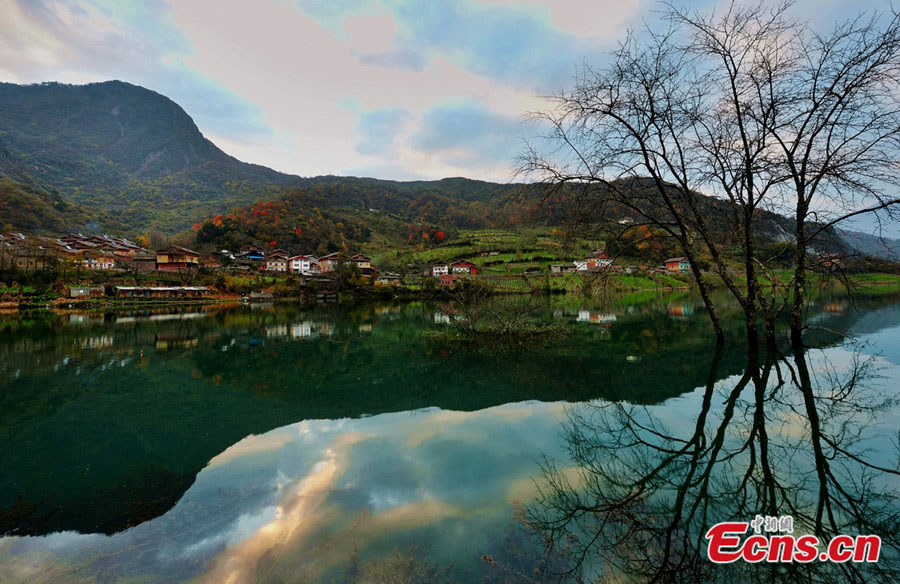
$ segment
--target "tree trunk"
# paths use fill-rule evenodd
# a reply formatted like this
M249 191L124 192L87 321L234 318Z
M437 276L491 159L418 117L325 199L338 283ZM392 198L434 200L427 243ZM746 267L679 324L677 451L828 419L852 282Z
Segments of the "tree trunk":
M694 254L685 248L685 254L688 259L702 299L707 310L715 334L717 347L723 347L725 341L724 332L722 324L710 295L708 287L706 283L702 278L702 274L695 260Z
M802 214L798 213L796 233L795 271L793 283L790 316L790 328L792 344L796 346L802 346L803 313L806 291L806 249L807 245L805 229L805 221Z

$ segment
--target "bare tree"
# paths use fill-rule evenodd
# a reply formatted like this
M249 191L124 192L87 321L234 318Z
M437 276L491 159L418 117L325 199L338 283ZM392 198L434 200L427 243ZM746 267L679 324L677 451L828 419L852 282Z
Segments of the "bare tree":
M563 190L582 206L587 199L593 216L607 216L623 208L643 222L661 229L678 243L689 261L720 343L725 337L700 267L701 256L708 256L722 281L746 313L748 342L757 345L757 317L762 310L768 328L788 301L776 278L764 288L769 259L759 252L763 221L772 219L771 211L795 215L789 235L796 242L795 271L788 284L793 289L792 325L799 339L809 251L816 239L841 222L868 212L890 213L900 200L889 195L900 183L896 161L900 148L900 16L895 14L861 17L822 36L790 17L791 2L771 6L762 2L748 6L733 3L722 13L693 14L665 3L667 30L627 36L606 68L583 67L573 89L550 97L551 108L532 116L548 130L541 143L528 145L521 157L518 171L547 185L546 197ZM739 248L746 283L726 269L733 248Z
M141 262L132 257L132 258L122 259L116 260L116 269L123 272L127 273L129 277L133 280L135 286L140 286L140 277L149 274L152 270L152 268L147 266Z
M534 304L529 298L518 295L504 296L495 296L491 287L479 280L465 278L452 287L437 288L424 297L424 302L446 318L446 322L451 325L455 337L460 341L470 344L482 343L495 348L499 345L515 348L558 338L563 330L558 324L547 324L534 317Z
M6 281L7 276L15 272L15 259L14 248L6 242L0 242L0 282Z
M199 266L195 265L186 264L182 266L179 266L175 271L182 286L186 286L193 283L199 272Z

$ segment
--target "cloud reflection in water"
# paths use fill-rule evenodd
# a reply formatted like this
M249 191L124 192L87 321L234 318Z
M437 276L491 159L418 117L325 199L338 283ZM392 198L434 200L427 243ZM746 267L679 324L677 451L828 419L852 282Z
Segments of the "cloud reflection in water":
M394 547L421 543L435 560L449 562L470 556L475 567L479 551L508 526L514 497L531 496L530 477L537 473L539 455L559 451L557 430L565 408L562 403L523 402L469 413L430 409L353 419L304 421L244 439L213 458L178 504L164 515L113 536L60 533L39 537L0 539L0 580L14 582L101 581L139 575L150 581L259 582L328 577L357 550L361 555L389 553Z

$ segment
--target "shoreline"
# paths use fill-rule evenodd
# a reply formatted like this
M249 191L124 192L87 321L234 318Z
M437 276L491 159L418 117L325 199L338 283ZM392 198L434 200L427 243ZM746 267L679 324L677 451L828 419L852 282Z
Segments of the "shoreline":
M351 291L336 293L331 301L318 298L314 295L275 297L269 299L246 302L238 295L180 299L174 298L135 299L103 298L94 297L89 299L65 301L58 299L52 301L15 303L11 302L0 302L0 314L7 314L46 310L61 313L107 312L121 310L169 309L179 307L198 307L272 305L285 304L316 305L363 304L367 302L390 301L417 301L440 298L440 294L424 293L420 290L407 291L407 293L386 295L369 293L355 294ZM594 290L594 294L584 294L572 291L546 290L523 291L503 290L491 292L490 296L579 296L587 298L600 296L604 294L620 294L651 293L661 295L677 292L697 292L696 286L679 287L637 288L611 287L604 290ZM888 281L867 282L854 292L861 297L876 296L889 296L899 293L897 282ZM819 292L848 292L842 284L824 287ZM445 299L452 300L452 296L447 295Z
M50 310L97 311L123 309L143 309L159 307L235 304L247 302L245 294L217 290L210 296L185 298L169 297L146 298L101 296L70 298L20 294L15 296L8 295L0 301L0 311L7 312L34 310ZM697 285L691 282L683 282L678 286L668 285L646 277L639 283L626 276L598 283L566 282L569 278L552 280L552 285L540 285L539 281L526 278L494 282L475 279L486 287L484 293L494 296L591 296L610 293L648 293L697 292ZM452 288L437 286L426 289L417 284L412 287L378 285L371 287L352 287L342 291L329 292L326 296L316 290L284 290L270 298L249 300L250 304L261 302L312 303L320 302L333 303L397 300L422 300L444 295L452 297ZM842 280L818 280L813 284L821 291L843 292L865 296L890 294L900 292L900 276L884 273L862 273L851 276L849 289ZM542 278L543 283L550 284L550 280ZM653 286L644 285L653 281ZM273 291L265 288L260 291Z

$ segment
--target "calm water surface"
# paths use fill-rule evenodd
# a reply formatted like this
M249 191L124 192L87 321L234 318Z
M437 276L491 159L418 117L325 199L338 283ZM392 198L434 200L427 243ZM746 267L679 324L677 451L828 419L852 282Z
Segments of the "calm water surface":
M700 411L714 418L728 417L727 398L747 366L738 310L728 311L729 346L714 356L711 332L698 300L688 295L637 296L584 300L567 297L531 301L534 318L565 324L566 336L525 348L469 346L437 333L454 327L446 313L421 303L354 306L274 306L178 308L108 314L12 314L0 316L0 570L1 582L352 582L355 577L406 569L419 570L420 580L525 581L542 557L518 520L538 498L537 486L548 465L573 477L588 464L571 440L587 432L617 432L603 405L616 404L617 424L625 411L640 411L628 420L652 420L674 435L691 434ZM900 304L897 299L869 300L859 305L834 297L817 301L810 309L809 364L816 380L834 380L865 361L876 372L866 386L879 396L892 396L900 381ZM856 437L888 465L897 463L892 441L900 427L894 405L887 402ZM787 398L767 418L788 441L806 431ZM602 573L605 560L581 568L589 575ZM619 444L602 459L614 460L628 450ZM799 461L793 467L800 475L812 468Z

